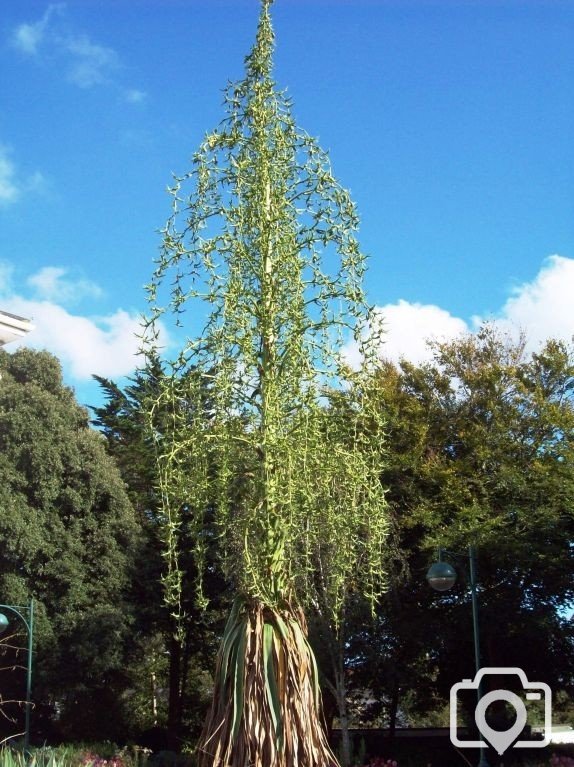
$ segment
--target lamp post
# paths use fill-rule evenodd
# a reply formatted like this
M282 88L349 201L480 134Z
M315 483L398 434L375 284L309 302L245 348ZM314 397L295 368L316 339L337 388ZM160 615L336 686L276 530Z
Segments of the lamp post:
M474 652L476 674L480 671L481 664L479 630L477 584L476 569L476 554L475 549L471 544L468 548L468 554L454 554L442 548L438 549L438 561L431 565L426 576L429 585L434 589L440 592L446 591L454 585L457 575L456 571L448 562L442 561L443 554L449 554L453 556L467 556L469 561L469 570L472 607ZM489 767L486 755L486 746L481 746L478 767ZM481 680L477 689L477 703L480 703L483 696L483 686Z
M28 751L30 740L30 723L31 701L32 665L33 641L34 617L34 603L31 599L28 606L19 606L0 604L0 610L2 611L6 610L10 613L20 618L26 629L27 635L27 652L25 718L24 750ZM8 616L0 612L0 634L4 633L10 623Z

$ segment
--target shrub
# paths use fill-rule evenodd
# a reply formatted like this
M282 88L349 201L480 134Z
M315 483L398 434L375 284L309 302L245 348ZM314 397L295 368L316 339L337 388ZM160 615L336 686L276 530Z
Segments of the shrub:
M553 754L550 760L550 767L574 767L574 758L564 755Z

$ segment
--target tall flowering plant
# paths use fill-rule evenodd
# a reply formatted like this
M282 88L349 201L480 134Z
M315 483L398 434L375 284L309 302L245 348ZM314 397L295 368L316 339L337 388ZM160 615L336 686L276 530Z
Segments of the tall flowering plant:
M328 158L315 141L295 125L288 100L271 79L274 38L270 16L271 0L263 0L255 44L246 61L246 78L227 87L225 102L227 116L217 130L208 134L194 157L191 172L173 182L173 212L163 232L163 247L148 291L150 311L146 331L148 359L157 359L162 327L183 342L148 406L151 435L156 446L165 548L165 595L176 618L182 617L180 547L182 529L196 541L195 560L200 571L209 542L217 541L224 569L237 594L225 631L217 662L213 700L198 751L199 767L299 767L330 767L337 764L322 728L317 666L307 636L304 610L322 601L335 624L350 590L359 592L374 602L381 591L387 522L380 463L383 421L369 372L375 350L362 283L366 265L354 234L359 222L353 201L332 175ZM357 373L344 364L344 346L352 337L361 346L365 363ZM196 322L203 328L193 335Z

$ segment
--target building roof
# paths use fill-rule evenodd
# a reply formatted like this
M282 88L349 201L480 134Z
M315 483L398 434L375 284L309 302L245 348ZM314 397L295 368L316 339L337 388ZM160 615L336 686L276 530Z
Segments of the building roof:
M34 328L28 319L0 310L0 346L22 338Z

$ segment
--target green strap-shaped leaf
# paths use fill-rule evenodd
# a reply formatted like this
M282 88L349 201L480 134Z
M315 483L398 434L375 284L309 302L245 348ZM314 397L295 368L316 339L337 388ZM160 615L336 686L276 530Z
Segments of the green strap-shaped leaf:
M231 610L225 627L223 637L227 634L236 623L240 611L244 605L244 600L240 597L236 597L233 602Z
M221 650L222 654L220 670L219 684L221 694L224 695L227 680L229 676L228 672L230 663L230 659L235 648L242 629L245 625L245 621L240 621L231 626L229 631L223 637Z
M276 625L282 640L285 642L289 642L289 634L287 626L279 614L276 614L275 619Z
M242 602L240 599L235 599L231 611L224 630L221 645L220 685L224 688L227 676L228 664L230 655L233 645L234 639L240 625L239 618L239 612Z
M235 644L235 651L232 657L230 669L233 681L233 704L232 737L234 742L237 737L242 719L244 703L245 668L247 637L249 626L247 622L241 625L242 629Z
M283 747L283 723L277 683L274 666L273 659L274 629L272 624L266 623L264 625L263 643L264 663L265 685L266 694L270 709L274 727L276 739L276 747L279 752Z

